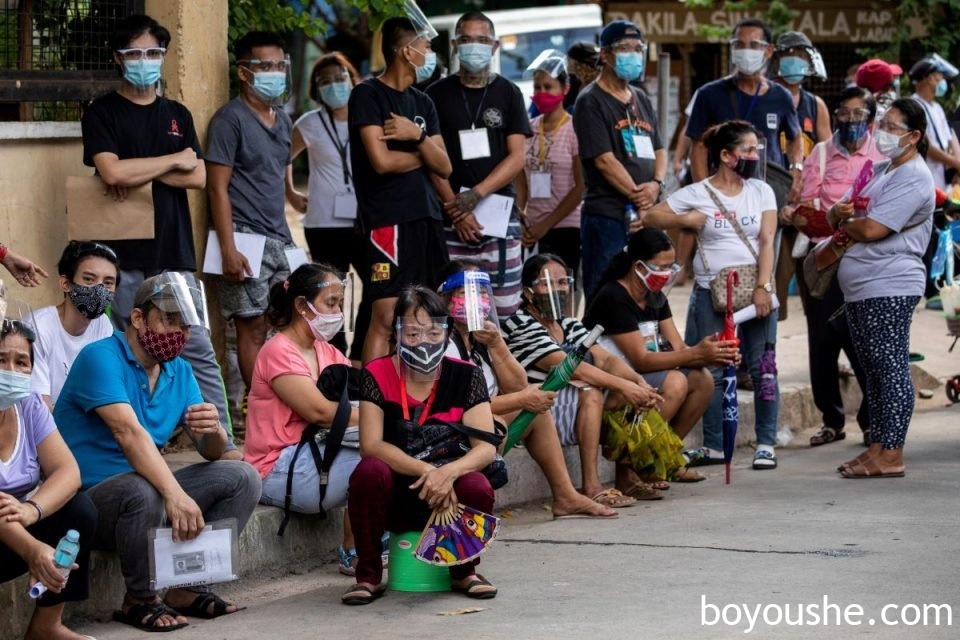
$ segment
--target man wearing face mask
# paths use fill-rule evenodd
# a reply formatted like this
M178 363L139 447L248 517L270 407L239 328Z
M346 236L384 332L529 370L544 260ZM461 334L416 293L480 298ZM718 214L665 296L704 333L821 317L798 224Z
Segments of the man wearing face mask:
M524 167L525 139L532 134L521 91L508 80L490 71L492 57L499 47L492 21L484 13L473 11L461 16L456 23L454 45L460 67L458 73L437 81L426 92L442 108L438 113L443 140L450 153L453 171L449 179L434 175L432 179L447 216L446 237L450 257L480 260L491 277L497 310L501 317L508 317L520 304L521 234L520 213L515 203L510 212L505 238L494 237L486 233L477 220L475 210L483 199L492 194L516 199L514 180Z
M189 364L180 357L189 333L203 330L203 306L196 304L200 293L179 273L166 273L146 279L137 290L128 328L86 347L77 357L54 409L54 417L79 465L82 487L99 511L95 548L118 552L126 585L126 596L114 619L147 631L167 631L186 626L186 616L210 618L238 611L205 587L169 589L162 601L151 584L147 550L149 529L165 521L175 541L195 539L207 521L236 517L238 529L242 530L260 497L260 478L255 469L243 461L222 459L228 439L214 406L203 401ZM172 472L159 453L177 426L182 426L206 462Z
M418 29L409 18L390 18L383 25L381 47L387 67L381 76L363 81L352 90L348 104L348 124L352 170L357 193L358 217L363 230L364 302L372 305L372 316L363 350L364 363L389 353L394 305L401 290L411 284L432 281L435 273L448 261L443 233L440 203L430 182L430 174L449 176L451 170L433 101L413 86L431 77L436 67L436 54L430 49L430 39L437 34L427 28Z
M82 123L84 165L95 167L111 198L124 199L127 189L151 183L154 212L154 238L141 240L113 240L101 242L114 251L122 270L112 303L112 322L117 329L124 330L133 307L133 296L145 278L166 271L179 272L192 283L197 264L187 189L203 189L206 182L206 171L192 116L186 106L156 94L161 81L166 50L172 40L168 30L150 16L132 14L119 23L109 42L121 77L119 90L96 99L84 112ZM205 399L214 405L232 433L222 376L209 336L204 332L195 332L186 346L184 358L190 362Z
M783 34L778 38L776 46L777 82L786 88L790 93L797 111L798 119L803 140L803 154L806 158L815 144L831 138L830 118L826 103L818 96L808 91L802 86L805 79L812 76L825 79L819 54L808 37L803 32L791 31ZM786 150L786 140L781 138L781 147Z
M238 365L247 389L250 385L256 356L266 337L267 327L264 317L271 286L289 276L290 270L285 251L294 246L285 215L285 186L291 160L291 119L280 107L288 90L289 59L285 52L283 38L272 32L252 31L239 38L234 47L241 94L219 109L210 121L208 136L207 170L209 175L208 191L213 225L221 249L223 274L218 280L217 292L224 317L233 320L236 327ZM250 233L265 237L258 278L253 277L255 267L237 247L234 232Z
M646 48L640 29L633 23L618 19L605 26L600 35L600 58L602 69L597 80L582 89L575 105L574 122L583 169L586 190L581 217L581 244L584 293L591 296L601 272L612 258L627 242L626 209L631 207L641 214L655 204L660 196L667 170L667 154L659 137L657 116L647 96L629 84L643 77Z
M112 335L113 327L105 312L113 300L120 276L118 260L113 250L100 243L74 241L67 245L58 263L58 271L63 299L58 305L41 308L33 314L38 339L34 347L34 365L31 380L31 389L42 396L51 409L55 405L73 362L82 348L91 343Z
M915 89L912 98L923 107L927 118L926 136L930 143L926 159L926 163L932 174L936 188L946 189L947 185L945 175L950 172L960 170L960 147L956 134L950 126L943 109L937 99L943 98L950 88L943 69L933 60L926 59L918 62L911 68L909 74Z

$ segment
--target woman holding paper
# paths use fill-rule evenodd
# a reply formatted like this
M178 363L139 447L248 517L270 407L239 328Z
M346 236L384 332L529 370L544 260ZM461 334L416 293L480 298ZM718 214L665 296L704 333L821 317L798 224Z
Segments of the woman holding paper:
M877 124L876 147L889 160L874 165L871 179L853 200L846 196L829 210L828 220L837 231L833 239L846 249L841 259L837 277L844 296L846 315L853 343L865 372L867 405L870 414L871 442L869 449L838 468L848 478L900 477L904 475L903 447L914 407L914 390L909 368L909 338L913 311L924 293L926 274L923 258L932 230L935 193L933 178L924 160L928 143L925 137L927 123L923 107L912 99L894 101Z
M724 313L715 306L711 294L711 284L724 268L733 267L746 271L755 267L757 271L756 287L751 295L758 317L740 324L739 329L743 356L754 384L757 448L753 462L753 469L774 469L778 465L775 453L779 396L775 376L771 384L761 384L761 360L776 341L776 310L773 297L774 239L777 223L777 209L773 191L766 183L753 177L760 161L759 145L762 135L746 121L730 121L708 129L703 140L716 173L706 179L676 191L667 200L656 205L643 216L644 225L664 229L685 229L697 232L699 248L693 260L695 280L688 309L685 344L694 344L723 330ZM704 445L691 465L722 463L722 366L710 366L714 381L713 393L703 418ZM687 256L679 256L682 264Z
M589 303L583 322L588 329L601 324L606 331L599 341L607 350L625 360L664 398L660 413L681 440L685 437L705 413L713 393L713 379L706 367L720 367L740 360L736 341L720 341L716 334L708 335L693 347L685 345L675 325L667 296L682 268L675 263L676 253L667 233L647 226L631 236L626 250L615 256L601 277L598 290ZM680 482L699 482L705 477L684 467L674 474L673 480ZM665 478L648 478L658 488L667 488Z
M30 376L33 364L34 333L29 327L16 320L4 320L0 329L0 463L4 472L0 476L0 582L10 580L26 572L30 573L30 584L41 582L48 590L40 597L25 637L29 640L80 640L88 637L74 632L64 626L61 620L65 602L85 600L88 596L89 555L97 520L96 509L88 497L80 492L80 473L76 462L59 433L47 406L38 394L30 392ZM80 552L74 569L66 582L54 563L54 547L70 528L79 531Z
M877 149L872 131L877 105L871 93L862 87L849 87L841 93L839 106L835 112L835 130L832 138L816 145L806 160L804 167L800 207L784 207L783 221L792 224L809 237L813 245L832 234L832 230L826 220L826 212L844 197L868 161L879 162L885 158ZM864 372L853 346L845 317L831 319L845 302L838 282L834 281L822 300L811 296L802 275L802 261L807 252L795 249L797 283L806 318L811 386L815 405L822 415L822 426L810 439L810 446L818 446L845 439L844 429L846 418L839 385L840 375L837 359L842 349L850 362L861 388L865 390ZM856 417L866 446L870 444L870 423L865 396Z

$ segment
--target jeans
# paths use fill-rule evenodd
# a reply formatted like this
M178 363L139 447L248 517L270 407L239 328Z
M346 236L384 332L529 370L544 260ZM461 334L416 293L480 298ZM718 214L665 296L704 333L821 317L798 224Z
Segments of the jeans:
M163 496L141 475L132 472L111 477L86 490L86 494L96 506L99 514L94 549L116 551L119 556L127 591L132 597L149 598L157 593L151 588L148 554L148 533L151 528L165 526L167 516ZM238 533L242 531L258 502L261 490L260 476L253 467L243 461L229 460L194 464L176 471L174 476L182 489L194 500L203 513L205 523L234 517L237 521ZM204 588L190 588L196 591L204 591Z
M740 324L738 334L741 340L741 352L754 385L754 401L756 418L755 427L757 444L774 446L776 442L779 401L779 387L776 400L766 401L760 399L760 358L764 351L767 343L775 344L777 327L777 311L775 310L766 318L760 318ZM709 289L695 285L690 298L685 335L685 342L692 347L708 336L723 331L724 316L714 310ZM704 446L721 451L723 447L722 431L723 367L709 367L715 383L714 391L703 419Z
M182 355L185 360L190 363L204 401L214 405L217 409L221 422L230 437L227 444L227 451L236 448L233 442L231 417L227 407L227 399L226 390L220 368L209 336L203 328L193 327ZM141 270L121 270L120 278L111 307L111 320L115 327L123 332L126 328L132 311L136 292L146 277L151 277L157 273L148 274ZM188 286L195 286L196 280L193 274L188 272L181 272Z
M623 220L604 216L584 213L581 217L581 259L583 278L583 291L588 300L594 294L594 289L612 257L622 251L628 240Z
M296 460L293 477L291 504L291 511L312 514L319 513L319 476L314 459L309 447L305 445ZM330 469L327 489L323 502L324 511L346 504L349 479L360 460L359 449L343 447L339 451ZM261 503L282 508L285 502L286 486L290 462L299 445L295 444L287 447L282 451L273 468L263 480ZM325 453L325 445L320 444L321 453Z

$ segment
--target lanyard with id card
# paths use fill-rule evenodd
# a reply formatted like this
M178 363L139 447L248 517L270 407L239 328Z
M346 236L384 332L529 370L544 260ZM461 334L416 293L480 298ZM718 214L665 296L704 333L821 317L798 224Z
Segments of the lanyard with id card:
M338 219L353 220L357 218L357 199L352 187L350 170L348 164L348 152L349 138L342 142L336 132L336 126L331 112L327 109L327 113L330 120L330 127L323 117L323 110L318 110L318 115L325 130L331 139L340 157L343 174L344 184L341 192L334 195L333 217Z
M475 113L471 113L466 93L461 86L461 92L464 102L465 109L468 115L472 116L470 129L459 130L459 140L462 160L470 160L491 157L491 152L487 128L483 127L477 128L476 124L482 110L488 87L485 86Z
M548 156L558 130L570 117L565 111L561 119L551 132L549 138L544 134L545 124L542 119L538 134L539 148L539 160L538 169L530 173L530 199L547 199L552 197L552 179L551 172L546 169Z
M629 107L626 113L629 124L631 128L634 151L638 159L644 159L655 160L655 153L652 142L652 138L641 130L638 124L640 113L638 102L636 96L631 89L631 106L635 111L632 118Z

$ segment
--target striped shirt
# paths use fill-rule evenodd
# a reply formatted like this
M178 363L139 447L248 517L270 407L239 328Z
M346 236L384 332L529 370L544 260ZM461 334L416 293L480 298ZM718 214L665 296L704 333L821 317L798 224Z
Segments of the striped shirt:
M530 198L527 204L526 214L528 221L532 224L538 223L552 213L575 185L574 162L579 162L579 150L572 119L568 118L556 129L547 128L541 138L542 116L538 116L531 121L532 136L526 139L525 158L526 176L529 184L533 172L544 171L549 172L551 185L551 196L547 198ZM553 228L580 228L581 202L564 218L555 224Z
M548 373L537 368L536 363L545 357L558 352L565 353L580 343L589 332L575 317L563 318L560 322L564 337L564 344L557 344L543 325L532 317L523 307L504 322L506 344L510 350L527 372L528 380L532 383L539 383L546 379Z

